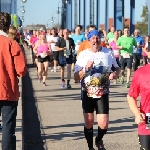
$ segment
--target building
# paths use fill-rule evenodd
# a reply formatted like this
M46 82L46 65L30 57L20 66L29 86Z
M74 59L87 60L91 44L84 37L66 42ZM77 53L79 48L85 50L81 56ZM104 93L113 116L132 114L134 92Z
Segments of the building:
M114 19L113 18L109 18L108 23L108 29L110 29L113 25L114 27ZM129 27L130 27L130 18L125 18L124 21L124 26ZM105 24L100 24L100 28L104 30L107 30L105 28Z
M42 24L37 24L35 25L31 24L33 25L28 25L25 27L24 28L24 29L29 30L46 30L46 26Z

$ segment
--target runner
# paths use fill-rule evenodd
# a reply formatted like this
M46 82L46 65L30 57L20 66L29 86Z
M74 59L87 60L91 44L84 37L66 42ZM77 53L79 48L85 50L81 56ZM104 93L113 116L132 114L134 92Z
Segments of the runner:
M144 65L148 64L148 60L146 59L148 59L147 54L143 51L147 51L148 49L147 50L148 46L148 41L150 41L150 36L148 34L145 38L145 42L143 47L142 50L143 50L142 53L143 59L143 63Z
M135 121L138 125L138 133L140 146L140 150L150 150L150 83L150 76L149 78L150 72L150 64L147 65L138 69L134 74L127 98L128 100L129 106L131 110L135 116ZM137 99L139 95L141 97L140 104L140 108L138 108L137 103ZM148 57L150 61L150 52L145 51L145 52L148 56Z
M96 110L98 126L98 134L95 140L95 143L98 148L98 150L102 150L104 147L103 142L103 138L104 134L106 134L108 126L109 118L109 93L108 95L109 87L109 80L115 79L118 77L119 71L120 70L118 66L115 58L111 50L100 46L101 39L100 34L97 30L93 30L88 33L88 39L91 47L81 52L78 57L75 68L75 72L74 76L75 80L81 80L82 92L84 93L81 93L82 97L82 104L85 122L84 133L88 144L89 150L94 150L93 147L93 132L94 114L94 109ZM111 72L112 63L116 69L116 72L109 73Z
M79 50L78 50L77 54L78 56L80 52L84 50L85 50L90 47L90 45L88 39L86 40L80 44ZM96 30L96 26L92 25L90 25L88 29L89 32L93 30ZM106 47L105 43L101 41L100 44L101 46ZM102 37L101 36L101 38L102 38Z
M56 34L56 30L57 29L53 28L51 30L51 36L47 37L47 41L50 45L53 52L53 54L54 66L52 70L51 68L51 72L56 72L57 71L56 68L58 64L58 59L59 53L56 49L55 46L58 41L59 38Z
M36 36L32 41L32 47L33 49L36 43L39 39L40 33L39 35L39 31L36 31ZM38 55L34 53L34 57L37 69L37 78L38 76Z
M111 49L112 49L118 65L120 68L120 64L119 60L120 56L120 52L119 49L118 49L116 44L119 36L117 31L115 31L114 34L114 39L111 43L110 41L110 45L109 43ZM117 78L114 83L115 85L117 82ZM113 65L112 70L114 70L115 69Z
M134 34L134 36L133 36L135 39L137 43L137 47L135 48L133 45L133 71L136 71L140 65L140 62L142 54L142 48L144 44L144 39L139 35L140 33L141 32L137 29L135 29Z
M75 34L72 34L71 38L74 40L75 46L74 60L74 65L76 63L76 59L77 53L79 49L81 42L85 41L86 39L84 35L82 33L81 35L82 26L81 25L77 25L75 29Z
M32 45L33 41L37 38L36 35L36 30L33 30L33 34L30 39L29 44L30 42L30 55L33 65L35 62L35 58L34 55L35 57L33 50L33 46Z
M110 43L114 38L115 27L113 26L112 26L109 33L108 32L107 37L108 43Z
M61 88L65 88L65 84L64 73L65 67L67 64L67 88L71 88L70 82L71 76L71 65L73 61L73 55L72 51L73 51L75 45L73 39L71 38L69 38L69 31L68 29L64 29L63 32L63 38L59 38L58 42L56 44L56 50L60 51L59 52L59 64L61 68L61 77L62 81Z
M121 49L120 50L121 60L120 58L121 72L121 77L120 81L123 85L124 84L124 80L125 74L124 75L125 69L126 65L127 67L127 80L125 86L127 88L131 87L130 86L130 82L129 84L130 81L131 73L133 58L132 54L133 46L137 47L137 44L135 39L129 35L129 29L130 28L126 27L124 29L124 35L123 35L118 39L117 44L117 48Z
M38 54L38 79L40 83L42 79L42 72L43 74L43 86L46 86L46 82L45 84L46 80L48 71L49 57L49 56L52 52L51 49L49 45L46 41L46 38L45 33L40 33L39 39L34 48L34 52Z

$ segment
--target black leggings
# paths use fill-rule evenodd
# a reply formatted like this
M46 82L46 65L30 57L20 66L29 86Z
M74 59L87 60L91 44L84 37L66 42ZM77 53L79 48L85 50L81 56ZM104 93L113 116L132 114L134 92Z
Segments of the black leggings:
M141 54L133 54L133 70L135 71L139 68L137 67L141 65L140 64Z
M139 143L141 147L140 146L140 150L150 150L150 135L139 135Z

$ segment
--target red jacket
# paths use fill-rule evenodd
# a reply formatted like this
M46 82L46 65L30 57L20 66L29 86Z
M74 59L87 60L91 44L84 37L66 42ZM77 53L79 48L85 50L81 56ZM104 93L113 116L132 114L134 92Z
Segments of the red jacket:
M26 62L23 51L16 41L9 38L5 36L1 35L0 36L0 100L14 101L18 101L19 97L19 90L18 81L18 77L21 77L25 75L27 69L26 68Z

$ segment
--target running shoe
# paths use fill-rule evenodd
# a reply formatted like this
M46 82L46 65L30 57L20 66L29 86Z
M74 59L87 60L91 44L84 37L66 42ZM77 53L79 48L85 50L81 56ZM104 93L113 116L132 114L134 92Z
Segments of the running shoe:
M96 150L94 148L90 148L92 149L88 149L91 150Z
M130 84L128 83L126 83L125 86L126 88L130 88Z
M53 71L53 72L57 72L55 68Z
M51 72L54 72L54 69L51 69Z
M46 86L46 84L47 83L43 82L43 86Z
M97 138L96 136L95 140L95 144L98 149L99 150L105 150L103 142L103 140L99 141L98 143Z
M123 84L124 84L124 76L120 77L120 83Z
M71 86L69 83L67 86L68 89L72 87Z
M65 82L62 82L61 87L62 89L65 88Z

